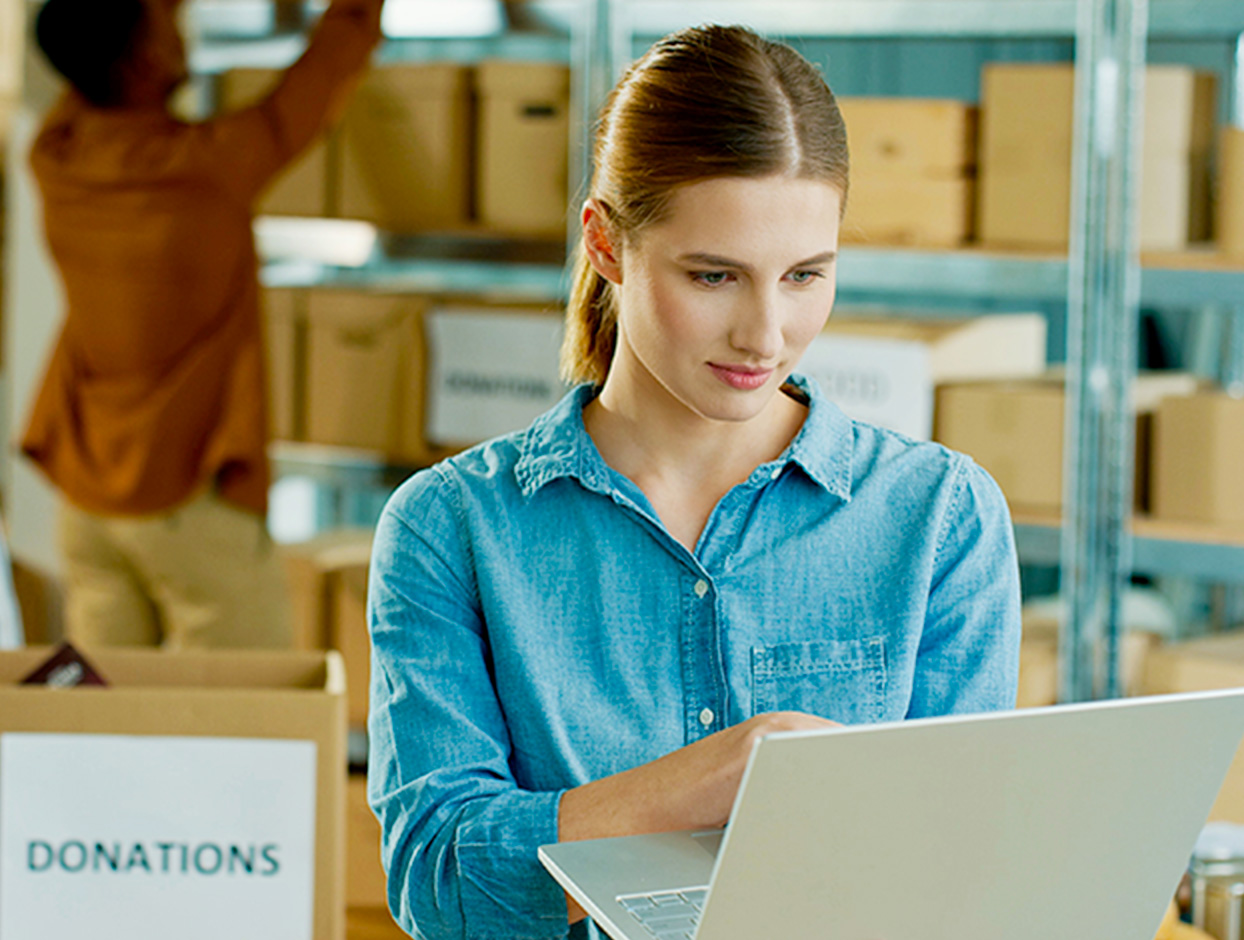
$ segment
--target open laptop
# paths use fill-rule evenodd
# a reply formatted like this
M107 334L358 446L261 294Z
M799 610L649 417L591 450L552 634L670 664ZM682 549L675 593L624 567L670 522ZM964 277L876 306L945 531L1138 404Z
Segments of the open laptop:
M771 735L756 744L725 832L675 833L563 843L541 847L540 861L603 930L617 940L770 940L1152 940L1244 733L1244 688Z

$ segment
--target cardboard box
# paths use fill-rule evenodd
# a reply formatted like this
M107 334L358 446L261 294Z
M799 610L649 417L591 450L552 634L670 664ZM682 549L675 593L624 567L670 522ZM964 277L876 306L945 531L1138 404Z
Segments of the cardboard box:
M343 668L337 654L253 651L170 652L150 650L98 649L85 653L111 686L65 689L19 685L20 680L48 658L53 650L42 647L0 653L0 747L10 754L30 740L18 733L51 735L37 740L40 748L142 750L149 757L167 752L167 760L142 765L173 773L186 752L204 748L247 753L267 767L273 753L297 748L304 777L292 781L311 818L304 821L313 838L313 859L292 851L278 856L288 870L309 869L309 880L296 884L311 911L302 910L315 940L342 940L344 933L344 869L346 738ZM83 805L76 805L71 825L82 828L82 840L115 840L128 846L153 840L153 833L130 821L137 803L141 811L147 779L136 766L122 761L117 768L133 767L133 773L94 774L74 784L75 773L51 779L57 790L75 785L89 789L90 803L103 805L97 821ZM210 827L215 819L180 787L167 805L161 792L150 794L160 815L160 837L190 845L201 840L239 843L266 838L268 819L253 812L245 827L226 834ZM97 851L93 879L82 875L57 882L56 916L91 916L86 900L101 888L126 915L138 917L138 909L124 907L131 891L181 891L184 885L131 877L95 884L110 873L100 865ZM200 907L158 911L185 922L242 916L232 914L237 877L213 881L198 894ZM0 795L6 819L30 822L33 800L13 779L29 770L26 762L0 765L6 788ZM248 807L246 764L236 765L241 784L223 793L227 804ZM202 858L195 849L195 865L204 876L223 865L221 852ZM255 777L256 796L270 803L275 795L263 778ZM159 874L159 863L151 847L138 867ZM253 936L254 923L237 922L228 935ZM126 927L127 936L147 936L136 921ZM157 911L141 908L149 927ZM69 829L46 836L59 841L68 837ZM313 755L297 742L312 742ZM136 865L136 855L128 852L129 867ZM273 877L271 891L284 890ZM181 873L189 871L184 850Z
M317 290L309 292L307 305L306 440L313 443L374 451L396 459L420 459L423 403L423 385L420 365L424 359L418 317L421 300L405 295L385 295L346 291Z
M928 439L933 432L934 387L939 383L976 379L1040 375L1046 369L1046 319L1040 314L986 315L963 319L912 319L853 315L846 310L831 317L823 334L812 342L797 370L817 380L827 395L854 418L887 427L917 439Z
M327 217L335 214L335 195L332 190L337 144L335 138L330 135L315 143L276 178L272 185L261 197L255 209L257 214L308 217ZM231 112L257 103L274 88L283 74L281 70L257 69L238 69L221 74L217 89L218 111Z
M1165 400L1157 407L1152 455L1153 513L1157 518L1218 524L1244 528L1244 401L1216 391L1206 391L1199 394Z
M431 447L465 446L520 429L558 402L566 390L559 373L559 355L563 325L562 314L535 307L441 306L429 310L424 317L428 367L427 386L426 438Z
M847 211L842 228L843 243L906 245L922 247L957 247L971 240L973 234L975 182L968 178L938 178L893 176L859 173L852 176Z
M847 242L955 247L971 239L974 216L974 170L976 155L976 109L963 102L927 99L852 97L838 99L850 138L852 161L851 190L842 238Z
M367 721L370 672L370 644L366 613L367 577L374 531L368 528L348 528L328 531L307 542L281 546L290 585L296 645L301 649L333 649L339 652L345 667L348 723L353 727L364 727Z
M387 231L400 232L459 228L470 221L472 134L470 71L466 66L422 64L380 67L370 71L351 100L340 127L339 206L340 216L368 221Z
M264 290L262 297L264 314L270 433L275 440L296 441L303 439L306 328L305 315L305 293L295 290Z
M365 558L359 563L344 565L333 573L329 581L332 598L332 646L341 653L346 668L347 680L347 718L351 726L366 727L369 707L370 671L370 641L367 617L368 562Z
M938 388L935 439L950 448L970 455L998 482L1012 508L1043 513L1059 513L1062 504L1065 397L1063 376L1054 374L1038 379L985 383L952 383ZM1191 395L1199 385L1199 379L1182 373L1151 373L1138 376L1132 401L1137 415L1134 504L1142 512L1150 504L1147 472L1149 439L1147 425L1159 403L1168 396Z
M977 232L982 242L994 246L1066 250L1069 238L1074 90L1074 68L1069 64L987 64L983 73ZM1171 252L1208 237L1208 174L1212 145L1216 87L1214 76L1183 67L1162 65L1146 68L1144 106L1146 117L1139 161L1141 186L1138 228L1141 249Z
M487 61L476 67L478 113L476 198L479 221L491 229L503 232L564 238L567 224L570 68L559 64Z
M1150 695L1223 689L1244 686L1244 630L1232 632L1171 644L1154 649L1146 659L1141 693ZM1244 745L1232 763L1218 797L1209 815L1209 820L1244 824Z
M847 127L852 161L852 189L860 175L959 177L975 166L977 141L977 108L967 103L953 100L886 97L849 97L838 97L837 101Z
M1233 258L1244 259L1244 128L1227 126L1222 129L1219 152L1216 212L1216 236L1220 251Z
M379 824L368 804L366 776L361 774L350 774L346 790L346 832L347 836L346 867L346 903L349 908L385 908L387 904L386 878L381 861L381 832Z
M366 567L369 562L374 529L362 527L350 527L325 531L305 542L291 543L280 546L291 594L291 606L296 648L304 650L320 650L334 648L333 601L332 577L336 572L353 567Z

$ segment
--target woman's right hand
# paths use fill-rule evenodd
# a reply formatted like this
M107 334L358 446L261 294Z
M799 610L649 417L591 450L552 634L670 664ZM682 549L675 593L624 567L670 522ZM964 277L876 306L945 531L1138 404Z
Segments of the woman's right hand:
M799 712L774 712L758 715L745 722L716 733L644 765L571 789L563 795L559 809L559 841L570 841L657 832L720 827L726 824L755 742L767 735L778 731L816 730L837 726L835 722ZM568 919L572 924L587 916L578 903L567 894Z
M723 826L727 822L742 776L755 743L764 736L778 731L817 730L836 726L835 722L799 712L774 712L762 714L696 742L649 763L568 791L562 798L559 813L559 837L561 841Z

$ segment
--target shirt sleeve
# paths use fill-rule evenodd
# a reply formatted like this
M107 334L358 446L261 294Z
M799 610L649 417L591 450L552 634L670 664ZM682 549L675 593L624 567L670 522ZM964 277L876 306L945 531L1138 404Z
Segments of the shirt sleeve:
M337 0L323 14L302 56L286 71L272 93L256 104L196 126L198 148L209 166L216 168L219 185L249 205L280 171L339 119L380 38L380 0Z
M1021 617L1019 572L1012 523L1003 494L990 476L969 458L959 456L955 469L956 479L947 508L940 521L941 533L934 561L925 623L918 651L913 689L908 718L1009 709L1016 705Z
M467 541L460 532L448 481L435 469L414 476L389 502L378 525L371 568L368 609L373 648L369 730L369 800L383 827L382 856L387 873L389 906L400 925L417 938L492 940L551 940L568 934L564 894L538 862L537 846L557 841L557 813L561 792L531 792L518 787L510 767L511 742L491 673L486 624L482 622Z

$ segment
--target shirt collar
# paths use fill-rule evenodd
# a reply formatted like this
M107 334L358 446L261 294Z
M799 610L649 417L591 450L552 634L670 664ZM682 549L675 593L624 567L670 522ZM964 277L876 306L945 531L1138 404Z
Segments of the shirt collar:
M552 480L562 477L576 478L590 489L607 492L611 489L608 469L587 432L582 419L583 408L598 394L598 386L583 384L572 389L560 402L531 425L523 438L520 457L515 467L516 478L524 497L529 497ZM851 496L854 422L826 397L813 379L793 373L788 382L806 398L809 410L802 428L780 457L758 468L752 479L777 477L776 471L791 463L800 467L807 476L827 491L848 502Z

